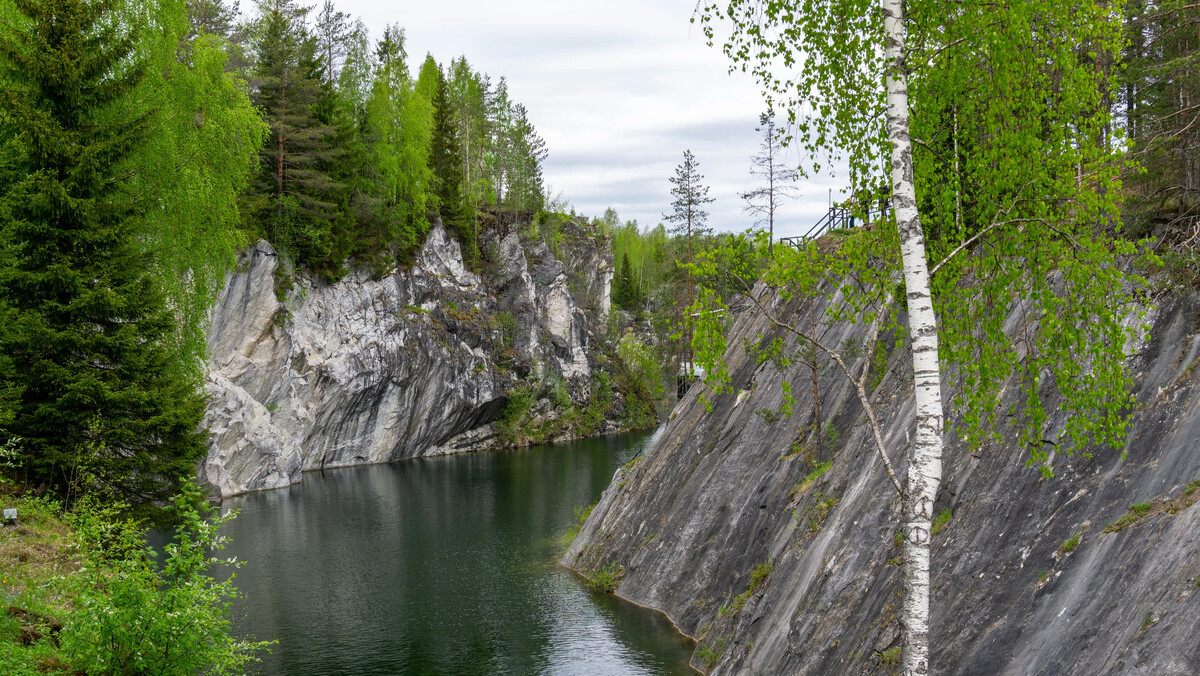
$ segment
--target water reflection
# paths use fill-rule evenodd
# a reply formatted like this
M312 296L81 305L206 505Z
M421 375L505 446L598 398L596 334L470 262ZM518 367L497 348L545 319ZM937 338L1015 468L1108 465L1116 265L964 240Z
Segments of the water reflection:
M687 674L691 647L662 616L610 597L588 594L570 573L555 565L555 539L574 519L574 507L593 503L608 484L616 468L641 450L647 435L626 435L523 450L426 459L389 465L310 473L302 486L236 498L225 503L242 514L226 528L233 541L226 553L251 562L236 574L242 597L235 606L235 631L243 635L280 640L259 671L264 674Z

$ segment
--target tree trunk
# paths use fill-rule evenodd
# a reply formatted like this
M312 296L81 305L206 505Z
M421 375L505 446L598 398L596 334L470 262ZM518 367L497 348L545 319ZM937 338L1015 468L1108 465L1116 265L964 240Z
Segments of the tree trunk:
M942 472L943 413L938 355L938 330L934 311L922 229L916 202L909 121L903 0L882 0L886 34L887 92L887 131L891 145L891 166L894 211L900 238L913 358L916 412L916 437L909 451L908 475L903 501L903 568L904 592L901 618L904 629L902 672L908 675L929 674L929 636L930 542L934 503Z

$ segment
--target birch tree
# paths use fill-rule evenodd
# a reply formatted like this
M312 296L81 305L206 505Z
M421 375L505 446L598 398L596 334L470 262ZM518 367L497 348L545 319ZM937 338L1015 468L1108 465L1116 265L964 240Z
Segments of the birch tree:
M1054 458L1042 445L1048 439L1062 455L1103 443L1119 447L1131 401L1123 351L1131 332L1122 321L1130 313L1129 280L1114 263L1116 256L1133 252L1132 243L1110 237L1108 225L1116 220L1116 159L1102 139L1110 124L1102 93L1111 89L1107 74L1079 54L1115 54L1119 43L1118 15L1096 2L1033 1L949 4L932 0L813 0L803 3L734 0L697 8L710 42L726 21L733 27L722 48L735 67L755 74L772 108L789 111L789 139L814 158L801 173L845 163L851 191L867 190L886 175L893 208L890 223L854 236L832 255L808 254L822 265L798 265L795 256L776 262L767 276L796 294L823 294L831 300L830 320L871 322L872 341L905 311L915 399L914 434L905 458L888 458L865 386L865 367L851 361L845 346L827 345L800 326L782 326L828 355L855 385L884 466L902 504L903 560L903 673L924 675L930 671L929 615L930 537L934 505L941 479L947 403L957 415L959 436L975 444L995 434L999 386L1015 377L1026 396L1019 441L1030 450L1030 463L1050 475ZM710 361L710 385L719 393L727 376L720 365L719 324L706 320L696 333L697 355ZM1057 389L1071 415L1065 428L1051 429L1041 401L1050 388ZM935 190L932 176L952 170L969 188L970 200L959 190ZM1020 336L1006 335L1003 320L1012 305L1028 317ZM714 295L702 291L696 316L709 317ZM943 402L943 373L950 373L951 401ZM946 128L952 129L952 151L945 153ZM907 468L904 482L894 467Z

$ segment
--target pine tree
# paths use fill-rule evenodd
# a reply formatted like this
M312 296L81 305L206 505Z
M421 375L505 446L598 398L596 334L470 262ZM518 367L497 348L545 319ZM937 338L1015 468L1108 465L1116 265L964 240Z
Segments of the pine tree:
M190 26L189 39L204 34L216 35L228 40L232 35L236 26L239 9L239 3L235 0L232 4L228 4L223 0L187 0L187 9Z
M25 29L8 27L0 38L0 63L11 86L0 91L4 125L6 173L0 203L7 239L21 252L15 264L0 271L0 302L15 310L8 334L0 336L0 353L12 358L12 379L25 387L6 432L21 439L26 469L34 479L71 498L80 487L114 492L136 502L163 498L184 477L190 475L206 448L199 429L204 402L176 367L166 345L177 327L137 242L137 205L126 196L126 165L158 121L156 110L130 115L127 98L145 74L144 62L137 59L135 38L115 19L111 4L69 0L32 0L18 4Z
M337 131L320 121L314 109L322 97L320 58L304 24L307 11L293 0L261 0L255 31L254 102L261 107L270 126L270 135L260 155L260 173L248 199L251 212L276 244L290 251L298 261L319 269L328 268L333 258L332 223L338 215L338 193L345 188L332 179L327 166L339 152L333 142Z
M798 176L798 171L787 166L782 160L783 148L778 136L773 110L761 115L758 129L763 135L760 152L751 158L751 175L759 179L763 182L760 186L742 195L747 204L744 211L758 217L754 225L766 225L768 229L768 251L773 254L774 230L775 218L777 210L784 199L795 196L797 189L793 183Z
M315 22L314 29L317 53L322 62L325 83L331 87L337 81L340 67L347 54L347 46L353 35L355 27L350 24L350 17L334 7L332 0L325 0Z

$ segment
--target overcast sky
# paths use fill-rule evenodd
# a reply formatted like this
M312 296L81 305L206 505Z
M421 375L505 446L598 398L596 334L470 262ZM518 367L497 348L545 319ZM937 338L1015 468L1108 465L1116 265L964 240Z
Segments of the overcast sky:
M390 22L405 27L410 61L416 67L428 52L442 65L462 54L478 70L507 79L511 98L528 106L530 118L546 142L550 154L543 171L550 191L562 194L580 213L595 217L612 205L624 220L635 219L643 226L656 225L670 206L669 180L687 148L695 154L714 201L709 222L718 230L741 231L751 224L739 194L754 187L749 161L762 140L755 128L764 102L751 76L741 73L727 74L728 63L718 47L707 47L700 27L688 23L696 0L451 0L396 3L379 0L334 0L341 11L363 18L375 39ZM838 188L840 177L818 176L814 182L800 184L800 195L776 220L777 235L799 234L826 211L828 187Z

